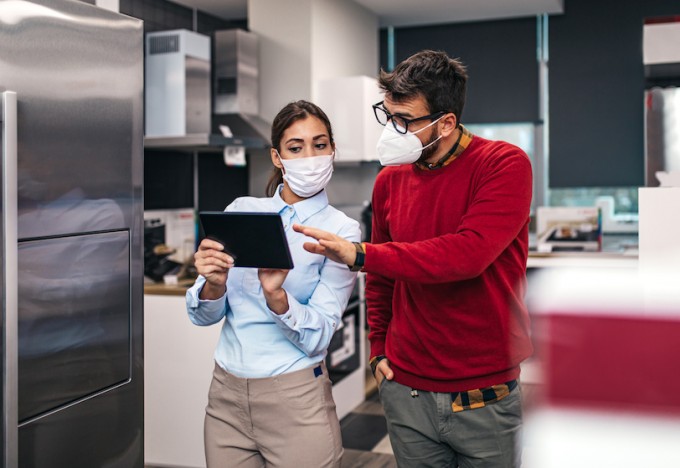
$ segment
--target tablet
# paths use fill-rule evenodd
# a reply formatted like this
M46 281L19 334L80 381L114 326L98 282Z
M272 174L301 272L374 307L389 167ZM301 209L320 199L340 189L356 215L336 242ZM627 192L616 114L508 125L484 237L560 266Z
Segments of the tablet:
M225 252L234 258L235 267L250 267L261 268L290 269L294 267L287 240L281 218L278 213L224 212L200 212L199 216L204 237L218 241L225 246Z

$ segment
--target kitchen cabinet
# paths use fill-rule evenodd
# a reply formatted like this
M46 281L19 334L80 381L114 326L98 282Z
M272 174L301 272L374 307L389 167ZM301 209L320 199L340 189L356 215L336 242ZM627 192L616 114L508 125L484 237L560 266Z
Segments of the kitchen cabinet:
M676 215L680 201L680 187L645 187L639 189L639 206L640 272L646 274L654 274L662 270L668 279L676 284L680 281L680 218Z
M336 162L378 161L376 145L384 127L377 122L373 110L372 105L382 100L383 96L379 89L376 78L366 76L351 76L321 80L317 84L317 93L316 102L324 111L333 125L333 134L336 145Z
M205 462L203 438L203 424L214 363L213 355L220 331L220 326L201 327L191 324L186 311L184 295L167 295L145 294L144 301L144 376L145 380L144 397L145 465L200 468L206 466Z

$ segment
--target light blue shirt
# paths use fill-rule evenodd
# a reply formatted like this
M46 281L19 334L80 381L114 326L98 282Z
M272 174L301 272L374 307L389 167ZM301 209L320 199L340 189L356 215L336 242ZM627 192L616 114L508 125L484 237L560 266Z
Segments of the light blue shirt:
M291 226L296 223L329 231L351 241L360 241L360 224L329 204L325 190L314 196L291 205L286 204L280 196L281 185L272 198L241 197L230 204L225 211L274 212L281 215L294 266L283 284L290 308L284 315L277 315L267 307L256 268L231 268L228 275L226 295L216 300L200 300L198 296L206 280L200 276L186 294L187 308L190 320L195 324L203 326L215 324L225 318L214 358L218 365L230 373L243 378L256 378L273 376L309 367L323 360L333 334L342 323L341 319L356 281L356 273L350 271L347 266L303 250L302 243L315 240L294 231Z

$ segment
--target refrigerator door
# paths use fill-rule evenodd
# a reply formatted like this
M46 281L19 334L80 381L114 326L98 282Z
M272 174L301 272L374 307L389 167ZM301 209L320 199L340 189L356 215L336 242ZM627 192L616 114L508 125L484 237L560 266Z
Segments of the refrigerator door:
M106 233L80 234L33 241L21 241L19 249L18 287L19 291L19 396L18 418L20 424L88 396L124 383L130 379L130 324L129 231L116 231Z
M4 432L17 435L18 466L35 467L143 467L142 253L143 49L142 22L80 1L64 0L0 0L0 90L17 92L16 212L18 313L16 329L9 338L15 340L18 357L16 414L5 419Z

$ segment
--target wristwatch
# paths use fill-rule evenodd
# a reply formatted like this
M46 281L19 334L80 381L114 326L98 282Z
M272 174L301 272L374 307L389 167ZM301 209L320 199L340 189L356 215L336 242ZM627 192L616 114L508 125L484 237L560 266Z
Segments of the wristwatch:
M356 249L356 257L353 265L348 265L348 268L352 271L356 272L360 271L363 267L365 262L365 249L362 243L358 242L353 242Z
M378 363L384 359L386 359L386 355L378 355L371 359L369 362L373 376L375 373Z

